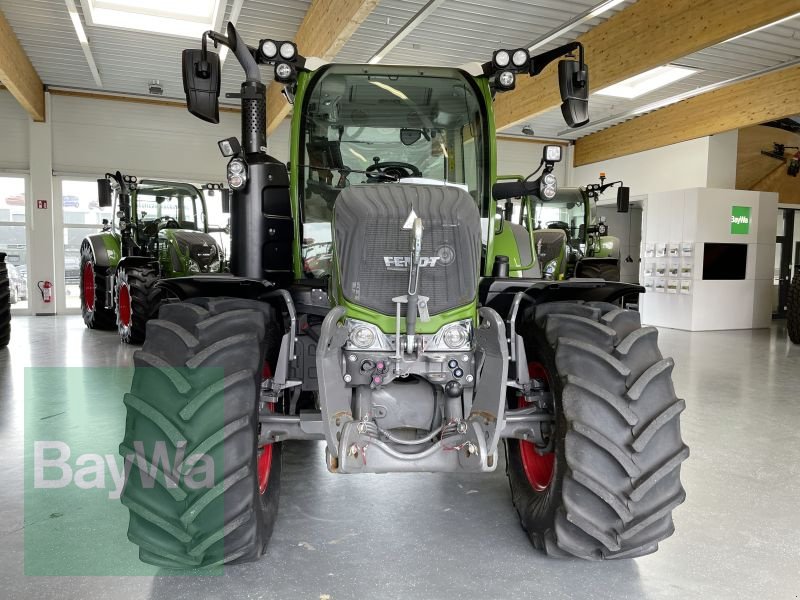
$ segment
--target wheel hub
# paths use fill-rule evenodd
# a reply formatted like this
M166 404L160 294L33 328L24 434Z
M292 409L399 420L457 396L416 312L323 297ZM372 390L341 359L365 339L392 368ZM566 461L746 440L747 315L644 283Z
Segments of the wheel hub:
M555 464L555 452L541 453L533 442L519 441L519 448L522 465L527 479L532 488L539 492L546 491L552 482ZM552 390L548 373L542 364L537 362L530 362L529 367L529 378L544 382L546 389ZM519 408L527 406L524 395L520 394L518 398Z
M272 462L272 444L266 444L260 448L257 463L257 472L259 492L262 496L266 492L269 480ZM272 370L269 364L265 360L262 370L262 381L268 379L272 379Z
M118 302L118 312L121 325L125 327L129 327L131 323L131 314L132 314L130 293L128 285L123 283L120 286Z
M92 263L88 262L83 266L82 279L82 284L85 307L90 311L94 311L95 299L95 292L94 269Z

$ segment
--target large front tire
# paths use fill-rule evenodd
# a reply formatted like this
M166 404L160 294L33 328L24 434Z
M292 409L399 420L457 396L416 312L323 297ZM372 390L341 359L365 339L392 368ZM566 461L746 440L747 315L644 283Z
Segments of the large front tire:
M110 330L114 329L114 313L111 309L105 308L105 301L107 288L105 275L96 265L95 257L91 247L88 243L84 243L81 248L80 270L81 276L81 282L79 290L82 317L87 328L91 329Z
M280 443L258 448L258 415L262 375L266 363L273 366L279 351L282 327L275 310L265 303L220 297L163 305L158 319L150 321L144 347L134 355L135 369L131 392L124 398L127 409L126 433L120 451L132 465L121 499L130 512L128 538L140 547L141 561L171 568L199 567L254 560L262 554L271 535L277 512L280 486L281 454ZM169 465L174 465L176 455L209 457L192 466L156 475L154 486L146 476L159 448L166 449ZM198 488L191 480L200 463L213 465L213 480ZM145 465L144 476L137 464Z
M800 344L800 271L794 277L790 287L787 306L787 329L790 340L796 344Z
M656 551L659 542L673 534L672 510L684 501L685 493L680 480L680 466L690 453L681 439L679 417L686 403L676 398L671 378L673 361L662 357L657 344L657 329L640 325L638 313L602 303L590 304L561 302L539 305L521 328L529 361L539 372L538 378L552 397L554 422L552 456L540 456L528 441L507 440L507 468L514 505L533 544L553 556L572 556L593 560L637 557ZM546 473L546 459L551 460L551 473Z
M131 344L141 344L145 338L147 321L156 316L160 302L160 290L154 286L159 278L157 269L145 266L121 268L118 274L115 289L116 321L118 332L122 341Z

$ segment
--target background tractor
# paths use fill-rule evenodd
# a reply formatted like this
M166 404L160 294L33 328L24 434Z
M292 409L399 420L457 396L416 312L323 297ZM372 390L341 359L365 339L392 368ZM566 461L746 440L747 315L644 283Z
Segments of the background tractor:
M504 463L519 518L535 546L550 555L596 559L627 558L652 553L673 531L672 510L685 499L678 473L689 452L681 440L679 418L685 403L676 398L671 379L672 361L661 356L655 328L642 327L637 313L620 308L618 299L642 287L596 279L551 280L528 276L537 264L531 198L549 202L558 193L553 167L561 158L560 146L545 147L537 180L496 183L493 96L513 90L517 77L534 76L557 59L564 118L573 127L588 120L588 71L580 44L572 43L532 58L526 49L497 50L490 61L461 68L330 64L300 55L293 43L266 39L249 48L230 23L225 34L206 31L200 48L183 51L183 76L189 111L206 121L218 122L219 57L207 44L226 45L246 72L241 89L242 137L219 141L231 189L231 275L165 279L158 283L173 297L148 324L145 347L134 355L135 368L120 451L131 468L121 500L130 512L128 539L139 545L141 560L167 567L192 567L252 560L263 554L276 518L280 488L282 441L323 440L327 467L333 473L443 472L490 473ZM274 65L274 77L293 104L290 167L266 154L266 92L258 64ZM498 223L497 204L520 197L528 216L520 236ZM332 258L306 269L311 245L330 243Z
M601 194L614 185L621 185L617 189L617 212L629 212L629 188L622 186L622 182L605 183L605 175L601 173L601 183L578 187L559 187L553 199L530 198L530 204L533 208L531 220L538 264L527 275L554 280L562 280L574 277L597 278L612 281L620 281L620 239L610 235L603 218L598 218L596 204ZM497 238L501 235L507 222L512 233L524 240L527 230L527 212L521 198L514 198L499 206ZM519 175L497 176L497 181L511 181L522 182L527 179Z
M99 205L103 207L114 205L115 224L105 222L102 233L89 235L82 242L80 252L80 296L83 319L89 329L116 329L125 343L141 343L144 339L146 322L156 314L163 292L155 285L160 279L198 273L221 273L226 266L223 248L209 233L208 214L205 197L199 189L188 183L148 180L142 180L116 172L98 180ZM214 183L213 188L223 194L223 206L227 203L227 190Z

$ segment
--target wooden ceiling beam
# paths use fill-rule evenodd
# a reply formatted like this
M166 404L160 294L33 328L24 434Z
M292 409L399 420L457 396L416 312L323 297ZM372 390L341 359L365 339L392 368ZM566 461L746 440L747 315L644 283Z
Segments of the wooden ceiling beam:
M599 90L651 69L671 62L708 47L798 13L800 9L799 0L750 0L735 2L728 0L639 0L577 38L585 47L586 62L589 66L591 91ZM495 121L498 129L511 126L561 105L557 76L557 63L553 63L535 78L519 77L515 91L499 95L495 103Z
M800 64L769 73L696 96L579 139L575 144L574 163L576 167L665 146L765 122L800 114L800 95L796 94L800 86Z
M0 9L0 79L6 87L28 113L34 121L45 121L45 103L44 86L37 73L2 11Z
M301 54L307 57L317 57L324 60L332 60L376 6L379 0L313 0L299 28L294 40ZM268 133L272 132L291 111L291 107L281 93L282 86L273 81L268 90L267 99Z

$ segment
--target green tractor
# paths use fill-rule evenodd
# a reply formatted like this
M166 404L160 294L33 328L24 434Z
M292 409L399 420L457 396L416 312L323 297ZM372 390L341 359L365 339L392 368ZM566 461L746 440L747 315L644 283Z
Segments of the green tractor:
M603 218L597 216L596 203L602 193L617 184L617 212L629 212L629 188L623 186L621 181L605 183L605 175L601 174L599 184L568 188L559 187L553 199L528 198L533 210L530 224L522 197L509 200L499 206L496 237L508 226L518 239L523 240L532 226L537 262L525 275L559 281L575 277L588 278L598 278L610 281L620 281L620 242L618 238L611 236ZM528 179L518 175L497 176L497 181L511 181L522 182Z
M532 58L525 49L495 51L491 61L462 68L329 64L299 55L293 43L263 39L257 48L248 47L230 23L225 34L209 31L202 37L202 48L183 51L183 76L189 111L206 121L218 122L219 60L207 42L227 46L247 74L241 87L242 137L219 141L231 189L231 275L164 279L157 284L173 297L148 324L145 345L134 356L135 368L121 450L129 473L121 500L130 512L128 538L139 546L142 561L167 567L184 568L254 560L264 552L276 519L280 488L282 441L323 440L327 468L334 474L414 472L491 473L504 463L518 515L534 546L551 556L605 559L645 556L673 532L672 510L685 499L679 468L690 452L681 439L679 417L684 407L672 385L673 361L660 355L657 329L641 326L638 313L619 308L618 299L642 287L597 279L551 280L526 276L536 264L534 228L528 217L523 236L497 224L497 203L520 197L529 216L531 198L553 200L558 185L551 171L561 156L560 146L545 147L541 176L533 181L496 183L493 96L513 89L517 77L538 75L544 66L562 57L558 66L564 118L572 127L588 119L588 70L577 42ZM275 80L293 104L290 167L266 154L266 100L258 64L274 65ZM305 268L306 244L332 244L329 272Z
M80 297L83 320L89 329L117 329L123 342L137 344L144 340L146 322L157 313L164 292L155 285L160 279L200 273L221 273L226 267L223 249L210 233L205 195L192 184L151 180L138 181L136 177L116 172L98 180L99 206L106 207L114 206L116 227L104 220L103 231L86 237L80 246ZM207 184L207 189L221 192L225 205L227 192L220 184Z

